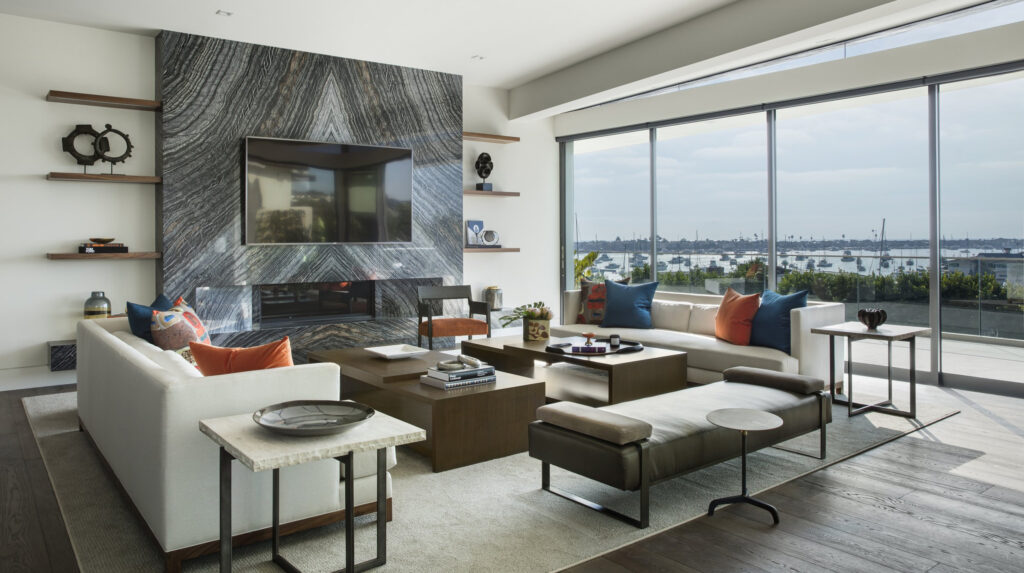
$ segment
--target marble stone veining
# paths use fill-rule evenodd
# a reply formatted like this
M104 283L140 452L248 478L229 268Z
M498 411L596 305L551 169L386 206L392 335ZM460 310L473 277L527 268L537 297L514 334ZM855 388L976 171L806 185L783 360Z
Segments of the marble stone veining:
M162 291L195 299L202 288L202 316L214 322L215 339L261 343L278 336L280 329L250 332L243 330L252 320L252 284L358 280L378 280L389 284L378 297L378 317L388 320L295 329L294 345L346 340L377 341L377 336L396 337L401 328L406 342L413 331L404 317L415 316L415 284L459 284L462 280L462 231L461 156L462 104L461 77L454 75L164 31L157 37L157 90L164 106L158 116L158 167L164 182L158 188L158 242L163 253L158 274ZM412 148L414 157L412 243L249 246L242 245L243 141L248 136L349 143Z

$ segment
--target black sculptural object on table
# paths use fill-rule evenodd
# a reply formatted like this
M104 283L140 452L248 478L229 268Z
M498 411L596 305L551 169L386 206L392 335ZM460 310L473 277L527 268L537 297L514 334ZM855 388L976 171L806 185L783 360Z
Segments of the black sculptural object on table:
M491 173L493 169L493 163L489 154L485 152L479 155L475 163L475 168L478 174L484 181L484 182L476 184L476 190L487 191L493 190L492 184L486 183L486 179Z

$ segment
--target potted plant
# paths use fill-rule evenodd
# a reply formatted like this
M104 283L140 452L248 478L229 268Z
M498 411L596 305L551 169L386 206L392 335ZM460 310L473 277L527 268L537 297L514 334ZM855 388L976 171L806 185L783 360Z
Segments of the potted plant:
M502 327L507 327L514 322L521 319L523 323L523 339L527 341L546 340L550 338L550 321L553 313L543 302L539 301L514 308L511 313L501 318Z

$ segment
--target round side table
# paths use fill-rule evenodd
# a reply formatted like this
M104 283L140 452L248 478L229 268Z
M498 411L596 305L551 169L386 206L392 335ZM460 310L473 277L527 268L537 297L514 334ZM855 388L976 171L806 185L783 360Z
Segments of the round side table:
M710 423L720 427L739 431L741 435L742 491L740 495L721 498L713 500L709 506L708 515L712 517L717 506L725 504L740 503L747 503L766 510L772 515L774 524L779 524L779 516L776 508L769 504L753 498L748 495L746 475L747 439L748 432L772 430L783 425L783 420L777 415L764 411L742 408L726 408L712 411L705 416Z

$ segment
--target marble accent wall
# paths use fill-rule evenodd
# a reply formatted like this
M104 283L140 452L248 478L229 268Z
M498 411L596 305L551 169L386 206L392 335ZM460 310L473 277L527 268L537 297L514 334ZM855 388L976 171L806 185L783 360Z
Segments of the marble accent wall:
M251 305L251 284L359 280L383 280L384 308L378 308L379 321L288 329L295 346L362 343L399 337L401 332L414 333L415 284L458 284L462 282L462 175L461 171L462 91L460 76L164 31L157 38L157 92L164 105L158 116L158 174L164 178L158 189L158 248L164 253L158 269L158 288L170 295L196 299L197 288L201 291L202 316L214 323L215 338L224 343L255 343L280 337L281 331L245 331L245 304ZM247 136L363 144L412 148L414 153L412 243L376 244L277 246L242 246L243 140ZM391 319L403 326L382 324Z

